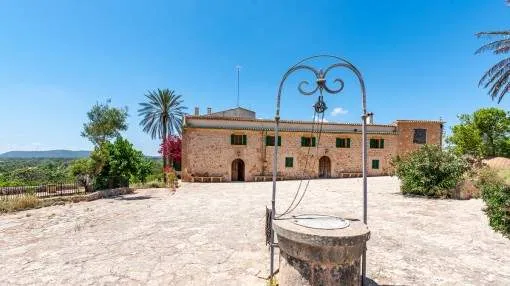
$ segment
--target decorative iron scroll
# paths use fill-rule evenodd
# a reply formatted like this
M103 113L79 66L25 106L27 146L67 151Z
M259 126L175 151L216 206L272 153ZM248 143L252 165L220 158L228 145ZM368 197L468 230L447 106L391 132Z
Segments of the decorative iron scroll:
M361 148L363 183L363 222L367 225L367 160L368 156L367 147L366 119L368 115L366 107L366 91L364 81L360 71L352 64L348 61L339 57L331 55L316 55L303 59L289 69L283 76L280 82L276 99L275 127L274 132L277 138L279 130L281 99L285 82L290 75L297 71L305 71L312 72L315 78L315 82L312 86L309 81L304 80L300 82L297 87L300 94L307 96L314 95L319 91L319 95L317 101L314 105L314 124L316 115L322 114L322 120L327 107L323 97L324 92L328 93L332 95L340 93L344 87L344 81L339 78L334 78L331 82L336 84L329 87L326 79L329 72L334 69L345 69L351 71L356 77L359 82L361 97L361 125L362 141ZM278 159L278 147L276 144L274 148L273 159L273 186L271 204L271 210L266 209L266 244L269 244L270 250L270 278L275 274L274 267L274 230L272 230L272 221L292 211L301 201L307 188L303 191L299 200L295 203L301 184L300 185L289 208L281 214L276 216L276 187ZM326 58L337 62L324 69L317 69L306 64L311 59ZM366 250L364 250L362 257L362 284L366 276Z

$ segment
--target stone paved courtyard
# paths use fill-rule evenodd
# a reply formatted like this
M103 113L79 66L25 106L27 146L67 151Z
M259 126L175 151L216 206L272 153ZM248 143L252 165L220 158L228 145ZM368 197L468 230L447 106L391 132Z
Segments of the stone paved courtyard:
M0 216L0 284L11 285L41 284L46 285L108 284L187 285L266 285L262 278L268 274L268 251L264 244L264 207L270 200L271 182L259 183L185 184L174 195L164 190L143 190L125 197L57 206ZM398 180L388 177L369 178L369 226L372 232L368 247L368 276L380 285L510 285L510 241L490 229L482 209L483 205L480 200L459 201L406 198L398 194ZM355 217L361 217L361 179L312 180L307 197L295 213L321 213ZM281 192L278 196L282 208L292 197L299 181L279 182Z

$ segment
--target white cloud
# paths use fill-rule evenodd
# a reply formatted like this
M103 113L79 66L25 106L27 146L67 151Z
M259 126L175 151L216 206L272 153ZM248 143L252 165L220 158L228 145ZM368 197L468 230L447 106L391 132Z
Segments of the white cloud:
M331 117L332 116L344 115L348 113L348 110L345 109L341 107L335 107L331 113Z

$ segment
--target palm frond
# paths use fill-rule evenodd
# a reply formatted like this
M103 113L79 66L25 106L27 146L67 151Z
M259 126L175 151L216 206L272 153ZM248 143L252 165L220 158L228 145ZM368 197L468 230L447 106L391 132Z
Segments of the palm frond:
M494 73L490 78L491 79L485 80L484 88L487 88L497 80L503 76L508 70L508 66L507 68L504 67L500 69L499 68L498 72Z
M493 51L494 54L499 54L508 52L510 49L510 37L508 38L494 41L484 45L475 51L475 54L479 54L486 51Z
M484 86L486 89L487 85L484 84L494 81L494 76L499 74L500 75L510 68L510 58L505 58L493 66L488 70L485 73L482 77L479 82L479 86L486 85ZM489 82L486 80L490 78Z
M490 32L482 32L476 33L476 36L479 37L489 36L489 37L497 35L500 36L508 36L510 35L510 31L494 31Z
M484 73L479 82L479 86L483 86L485 88L489 88L488 94L493 100L498 99L498 103L500 103L504 96L509 92L510 70L510 58L505 58L497 63ZM475 54L479 54L487 51L491 51L494 54L498 55L510 52L510 30L504 31L482 32L476 34L477 37L498 37L500 38L484 45L475 51ZM510 0L506 2L510 4Z
M162 139L166 136L172 134L180 134L182 130L182 118L186 109L183 105L183 101L180 95L176 95L175 92L168 89L159 89L154 91L149 91L145 96L147 101L140 103L140 108L138 112L141 119L140 124L143 128L143 131L149 134L153 139L158 138Z
M510 82L507 82L506 86L504 87L498 97L498 103L500 103L506 93L510 92Z
M509 83L510 75L510 69L509 69L501 76L500 76L496 82L492 84L492 86L489 91L489 94L493 100L497 98L498 102L499 104L506 93L505 91L506 87L502 88Z

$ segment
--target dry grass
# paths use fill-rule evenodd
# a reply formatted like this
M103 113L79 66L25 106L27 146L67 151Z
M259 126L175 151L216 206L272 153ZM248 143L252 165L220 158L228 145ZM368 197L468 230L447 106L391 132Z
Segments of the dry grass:
M494 169L510 169L510 158L500 157L493 157L495 158L485 159L484 158L483 163L490 167Z
M498 157L493 158L484 160L484 163L492 169L496 171L499 176L504 180L506 184L510 184L510 158Z
M6 212L10 212L23 210L40 207L41 205L41 201L37 196L33 195L24 195L26 196L22 196L8 199L0 199L0 213Z
M131 187L135 189L139 189L156 188L164 188L166 187L164 182L155 180L153 181L152 181L144 183L138 183L130 184L130 188Z
M480 198L481 196L481 191L480 189L476 187L475 183L472 178L466 178L458 184L454 191L453 198L457 199L466 200L464 199Z
M97 191L93 193L49 198L40 199L34 195L28 195L17 197L6 199L8 198L0 198L0 213L5 213L50 206L57 205L62 205L66 203L76 203L84 201L91 201L99 199L119 196L133 193L133 189L127 188L121 188L117 189Z
M510 168L506 168L508 169L502 169L498 170L498 174L505 182L505 183L510 185Z

